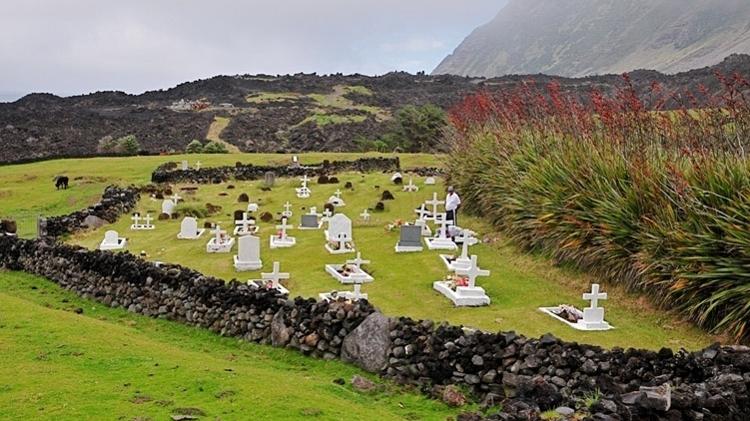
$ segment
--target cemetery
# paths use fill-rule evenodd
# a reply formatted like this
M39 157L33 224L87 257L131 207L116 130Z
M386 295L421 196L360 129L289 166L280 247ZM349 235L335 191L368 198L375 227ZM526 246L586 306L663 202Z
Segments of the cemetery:
M487 224L469 215L461 215L461 227L448 222L441 201L445 185L440 177L431 187L424 177L402 171L420 191L395 189L391 173L337 173L340 184L313 185L309 197L298 198L299 177L275 177L270 191L265 178L209 183L173 183L133 190L108 188L99 203L88 210L46 220L47 235L61 238L70 245L39 249L32 243L0 250L0 261L26 262L12 267L42 274L74 291L89 291L95 299L142 314L206 327L222 335L289 348L323 359L338 358L395 380L418 383L426 381L464 385L482 397L499 388L521 391L542 401L554 379L535 368L549 365L567 351L582 355L580 362L562 377L574 391L583 387L586 377L597 371L624 382L625 374L614 368L591 369L591 365L615 367L622 354L575 342L608 346L632 346L656 349L672 343L696 350L707 345L705 336L683 326L663 329L662 318L641 310L625 292L608 288L607 295L593 279L580 279L550 294L550 283L538 275L529 276L521 272L540 264L518 256L507 245L496 243ZM356 305L350 327L335 338L322 339L322 331L304 331L313 318L321 330L326 322L312 304L337 314L340 305ZM416 336L436 344L451 376L411 368L426 361L404 351L425 346ZM493 354L511 348L524 351L506 359L506 363L525 366L515 378L510 366L502 376L488 364L476 365L478 360L491 361ZM627 389L639 395L650 393L648 376L678 377L666 361ZM386 326L387 347L363 357L355 351ZM741 369L740 357L727 348L718 348L725 361L718 370L727 377ZM118 234L146 221L140 215L163 214L165 209L172 213L149 229L131 229L126 240ZM181 290L179 297L164 294L178 281L186 286L198 280L213 290ZM253 324L242 323L246 309L227 307L229 303L254 302L252 313L263 315ZM717 393L737 385L718 375L701 378ZM91 259L76 248L99 249L104 242L124 246ZM682 382L682 389L672 391L672 398L694 394L696 382ZM645 351L628 351L627 357L649 362L655 357ZM187 216L208 202L218 211L202 216ZM551 398L555 405L574 405L566 391ZM396 191L381 212L376 209L384 190ZM245 192L258 207L251 211L236 196ZM183 305L200 299L202 312L186 312ZM45 266L34 266L31 259L18 259L28 253L44 258ZM263 222L250 215L262 209L270 211L271 219ZM528 352L543 354L539 365L528 366ZM88 229L85 220L99 214L104 223ZM87 272L92 278L68 278L71 268ZM647 408L638 402L625 405L632 414ZM687 352L669 357L683 361L696 356ZM220 324L209 322L209 315L225 314ZM128 289L111 288L132 276ZM337 207L331 201L345 197L347 207ZM140 273L156 281L137 282ZM126 250L141 251L145 262ZM431 321L451 323L445 326L432 325ZM347 254L331 254L343 247ZM227 232L222 227L234 227L237 232ZM298 228L289 218L300 219ZM205 164L199 171L213 171ZM253 294L251 301L239 297ZM348 181L352 188L340 189Z

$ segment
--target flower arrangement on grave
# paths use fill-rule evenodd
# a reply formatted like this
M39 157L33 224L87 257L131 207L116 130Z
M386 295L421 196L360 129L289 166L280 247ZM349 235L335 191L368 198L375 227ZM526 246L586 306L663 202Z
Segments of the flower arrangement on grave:
M565 320L572 323L576 323L582 319L583 315L580 310L579 310L573 306L565 304L563 304L552 310L552 313Z
M448 274L445 279L448 283L449 288L455 291L459 287L465 287L469 285L469 281L468 277L452 274Z
M399 228L404 225L408 225L409 224L405 221L401 219L397 219L385 226L386 231L391 232Z

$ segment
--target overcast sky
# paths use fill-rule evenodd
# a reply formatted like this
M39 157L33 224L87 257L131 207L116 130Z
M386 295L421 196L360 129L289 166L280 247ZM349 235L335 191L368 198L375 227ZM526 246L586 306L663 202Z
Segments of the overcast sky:
M394 70L429 72L477 26L491 20L506 0L121 0L0 0L0 98L8 99L30 92L50 92L62 95L85 93L101 90L122 90L133 93L170 87L182 82L222 74L283 74L300 72L381 74Z

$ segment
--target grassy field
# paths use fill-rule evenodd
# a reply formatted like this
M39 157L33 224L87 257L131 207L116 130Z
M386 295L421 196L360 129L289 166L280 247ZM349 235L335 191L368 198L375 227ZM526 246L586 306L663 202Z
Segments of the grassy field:
M366 375L347 364L312 359L297 353L220 337L205 330L135 315L81 299L43 279L20 273L0 272L0 411L3 420L52 419L56 420L109 419L132 420L164 420L175 414L190 412L180 408L192 408L206 414L200 419L243 420L275 420L309 418L331 420L443 420L457 412L443 404L388 384L381 391L371 395L355 391L348 383L354 374ZM332 383L337 377L346 380L345 386ZM80 315L72 310L83 309Z
M606 303L607 318L617 329L607 332L577 332L539 312L538 307L567 303L582 306L581 295L593 280L583 275L552 268L546 260L528 257L501 243L477 245L470 250L479 256L480 266L492 271L492 276L478 281L487 291L493 302L491 306L482 308L454 308L451 302L432 289L432 282L443 278L447 273L436 252L395 254L398 231L388 232L384 226L398 219L413 219L413 209L437 192L442 195L445 186L425 186L417 193L405 193L389 182L390 174L368 174L348 173L339 175L341 185L311 185L312 199L296 199L294 188L300 183L295 179L281 179L270 193L261 191L259 182L231 182L217 185L201 185L194 196L186 195L183 206L202 207L209 203L223 207L220 213L207 219L231 231L233 227L233 212L247 207L235 200L244 192L265 211L278 215L286 201L291 201L295 215L291 222L298 224L300 216L311 205L321 210L327 198L349 181L354 185L353 191L346 190L342 197L348 204L341 210L354 221L354 241L363 258L373 261L367 268L377 280L362 287L375 305L389 315L446 321L491 331L516 330L528 335L537 336L550 332L565 339L610 346L658 348L665 346L695 349L709 344L712 340L698 330L681 325L664 313L649 309L640 300L621 291L609 290L610 298ZM92 249L97 247L106 229L115 229L129 239L128 249L134 253L146 252L148 259L182 264L227 280L234 278L242 280L259 278L259 272L236 273L232 265L232 254L207 254L204 247L210 235L196 241L177 241L180 219L158 223L155 231L129 231L130 219L126 217L114 224L74 236L69 241ZM290 235L297 237L297 246L287 249L271 250L268 246L269 236L275 232L275 223L261 224L261 256L268 270L274 261L281 261L282 270L293 275L288 286L293 295L316 297L319 292L349 288L338 283L324 271L326 263L343 263L349 257L329 255L324 248L324 231L291 230ZM373 207L386 188L396 196L396 201L386 201L386 212L374 214L369 224L363 223L358 216L364 209ZM139 205L139 212L157 214L162 201L143 197ZM470 227L481 233L487 233L487 226L480 221L464 216L461 225ZM226 189L231 183L236 189Z
M166 162L188 159L191 165L198 161L204 166L234 165L236 161L255 164L285 164L291 162L291 155L273 154L212 154L208 155L183 155L109 158L69 159L47 161L28 164L0 166L0 217L11 217L19 223L19 231L21 235L27 237L35 235L37 215L51 216L65 214L85 207L96 202L101 196L104 187L110 184L144 184L149 182L151 173L157 166ZM313 153L300 156L302 164L320 163L325 159L333 160L354 159L361 157L394 156L386 154L366 153ZM400 156L403 167L439 165L439 156L423 154L406 154ZM53 177L62 174L68 175L71 180L71 188L67 191L55 191Z

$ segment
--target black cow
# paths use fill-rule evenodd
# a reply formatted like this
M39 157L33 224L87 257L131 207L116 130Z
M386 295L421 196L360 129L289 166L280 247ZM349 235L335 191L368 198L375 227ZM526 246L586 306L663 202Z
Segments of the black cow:
M68 189L69 179L67 176L58 176L55 181L55 185L58 190L61 188L64 189Z

